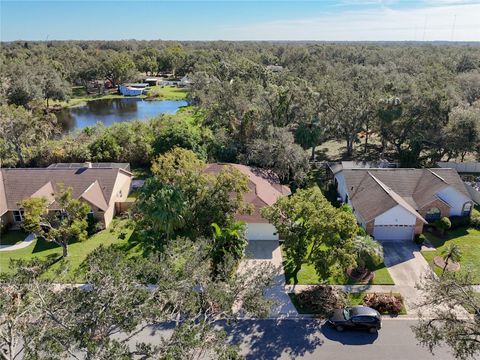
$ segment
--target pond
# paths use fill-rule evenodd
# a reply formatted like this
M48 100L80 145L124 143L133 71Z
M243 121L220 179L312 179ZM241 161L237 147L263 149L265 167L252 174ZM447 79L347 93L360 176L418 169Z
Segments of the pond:
M117 122L129 121L137 119L142 120L154 117L161 114L175 114L180 107L188 105L185 100L145 100L138 98L120 98L116 99L105 99L89 101L83 106L68 108L63 109L56 114L59 122L67 132L95 125L98 121L107 126Z

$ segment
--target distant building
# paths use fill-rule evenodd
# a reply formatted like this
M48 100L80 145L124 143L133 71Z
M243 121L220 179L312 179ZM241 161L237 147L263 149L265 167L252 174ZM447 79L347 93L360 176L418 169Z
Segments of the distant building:
M145 91L148 84L142 83L135 83L131 84L125 84L119 85L118 91L124 96L137 96L142 95Z

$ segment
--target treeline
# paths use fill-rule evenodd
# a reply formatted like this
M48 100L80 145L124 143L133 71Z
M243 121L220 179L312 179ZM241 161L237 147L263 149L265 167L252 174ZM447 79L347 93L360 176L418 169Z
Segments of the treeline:
M185 145L211 160L242 162L273 169L284 182L302 182L308 172L309 158L323 160L325 154L317 149L326 142L333 140L342 142L342 158L395 160L406 166L428 166L441 159L474 159L480 156L480 47L418 44L339 44L252 42L174 42L132 41L15 42L2 44L2 91L0 97L2 103L23 106L29 111L35 111L35 100L68 99L70 86L108 80L113 85L147 75L168 74L175 77L189 75L194 82L188 97L195 110L195 131L201 145ZM158 146L158 132L149 130L152 125L118 125L119 130L91 129L65 139L52 141L52 135L45 136L46 143L40 149L49 156L32 154L29 161L36 165L50 156L65 153L64 161L100 160L125 161L143 165L148 156L136 156L136 147L125 144L131 136L144 154L149 154L146 148L168 150L169 146ZM184 127L193 126L177 125L179 133L171 134L171 144L184 141ZM111 147L110 139L96 136L100 133L105 134L116 133L118 147ZM21 160L5 156L4 150L1 156L11 166L21 164ZM201 133L209 133L211 143L206 150ZM26 152L35 153L26 143ZM10 154L17 152L14 146L9 148ZM8 140L3 136L3 149ZM103 145L97 143L97 138L102 138Z

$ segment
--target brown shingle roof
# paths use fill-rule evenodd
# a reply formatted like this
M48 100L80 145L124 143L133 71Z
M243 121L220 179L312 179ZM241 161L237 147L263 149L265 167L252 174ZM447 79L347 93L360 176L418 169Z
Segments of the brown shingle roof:
M18 209L18 202L35 195L42 195L48 188L53 187L54 192L58 192L62 185L66 188L72 188L72 197L78 198L84 195L85 191L91 189L92 184L98 183L95 187L95 196L98 197L102 194L103 199L93 199L89 190L84 198L103 210L105 203L109 203L111 198L114 186L118 173L123 170L116 168L74 168L70 169L50 168L4 168L0 170L6 197L6 205L8 210ZM50 207L54 208L55 202Z
M248 177L248 183L249 191L244 196L244 201L254 206L252 214L239 214L235 217L239 220L249 223L267 223L268 221L261 216L261 209L266 206L272 205L277 201L279 197L287 195L291 193L289 188L276 182L276 180L261 170L238 164L216 163L207 165L205 172L209 173L219 173L226 166L232 166Z
M363 219L368 222L396 205L400 205L416 216L420 216L416 211L436 199L436 193L447 186L451 186L464 195L469 196L461 179L456 171L452 169L413 169L395 168L393 169L349 169L343 170L347 191L353 206Z

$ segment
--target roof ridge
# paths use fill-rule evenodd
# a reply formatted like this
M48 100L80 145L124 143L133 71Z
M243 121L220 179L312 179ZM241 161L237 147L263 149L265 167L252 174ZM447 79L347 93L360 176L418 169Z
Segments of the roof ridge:
M448 185L450 185L446 180L439 175L434 172L430 169L427 169L427 170L442 181Z
M393 200L399 205L411 213L416 217L421 219L422 221L426 223L425 219L409 204L406 201L402 196L398 194L392 189L385 184L368 171L369 175L378 183L387 194ZM396 195L397 196L393 196L392 193Z

